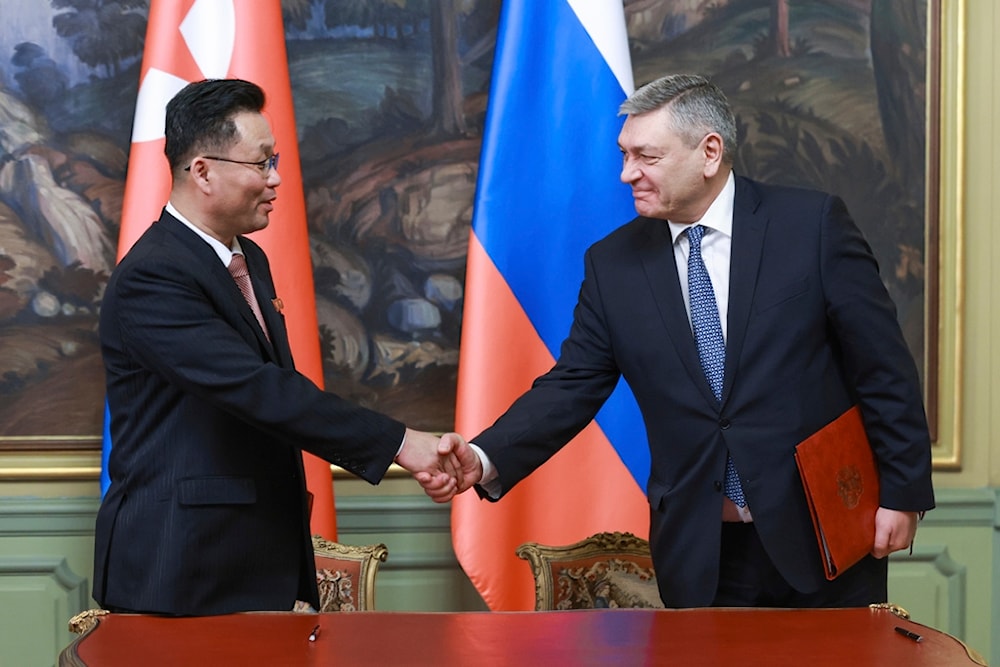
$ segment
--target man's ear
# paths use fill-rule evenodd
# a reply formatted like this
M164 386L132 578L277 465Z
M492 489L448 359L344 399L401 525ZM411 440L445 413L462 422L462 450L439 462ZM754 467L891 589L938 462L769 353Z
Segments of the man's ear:
M200 157L196 157L191 162L188 169L184 173L188 175L194 185L205 192L210 186L210 171L208 161Z
M724 146L722 138L718 133L712 132L705 136L702 142L702 148L705 160L704 175L707 178L712 178L717 174L722 165L724 152Z

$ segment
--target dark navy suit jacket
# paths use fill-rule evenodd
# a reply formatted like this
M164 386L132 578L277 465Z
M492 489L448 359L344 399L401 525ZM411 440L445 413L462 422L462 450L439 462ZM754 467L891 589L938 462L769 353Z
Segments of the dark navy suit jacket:
M291 608L297 598L318 605L301 449L341 466L374 484L379 481L395 456L404 434L404 425L323 391L294 369L283 317L271 302L276 296L265 254L252 240L239 238L272 342L268 342L237 286L212 248L166 211L138 241L113 273L101 308L100 335L106 371L113 446L109 463L111 484L98 513L95 538L94 598L103 605L148 612L194 615Z
M715 399L701 367L679 284L669 228L665 221L638 217L593 245L585 255L585 273L572 326L556 364L489 429L473 439L495 464L504 493L546 460L592 419L621 376L629 383L643 415L652 458L647 497L651 506L651 548L663 601L673 607L707 606L713 601L718 583L724 469L728 450L740 474L761 541L780 572L794 588L808 594L826 581L793 455L796 444L859 402L880 473L882 507L915 512L933 507L930 445L917 372L872 253L839 198L814 191L769 186L736 177L724 389L721 404Z

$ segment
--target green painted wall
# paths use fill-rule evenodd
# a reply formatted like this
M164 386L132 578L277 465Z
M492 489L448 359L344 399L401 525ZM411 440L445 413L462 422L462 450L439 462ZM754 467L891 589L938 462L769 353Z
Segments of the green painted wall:
M65 626L71 615L95 605L90 596L94 518L98 504L95 497L69 499L47 498L0 498L0 665L22 667L54 665L60 652L73 638ZM992 640L1000 589L1000 532L998 491L946 489L939 491L939 507L921 525L913 554L894 554L890 568L890 600L908 610L915 621L943 630L961 639L996 664L1000 664L1000 641ZM482 611L486 608L458 565L451 547L449 508L432 504L410 480L389 480L374 491L354 481L337 481L340 541L357 544L381 542L389 547L389 558L380 571L376 591L377 610L454 611ZM531 578L526 562L523 577Z

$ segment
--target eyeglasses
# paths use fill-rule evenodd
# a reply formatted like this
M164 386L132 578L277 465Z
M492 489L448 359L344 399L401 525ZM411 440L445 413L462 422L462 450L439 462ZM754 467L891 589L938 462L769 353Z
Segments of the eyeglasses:
M263 160L254 162L252 161L243 161L214 156L200 156L206 159L231 163L255 167L262 175L267 175L272 169L276 170L279 162L279 153L276 153ZM190 171L190 165L183 170Z

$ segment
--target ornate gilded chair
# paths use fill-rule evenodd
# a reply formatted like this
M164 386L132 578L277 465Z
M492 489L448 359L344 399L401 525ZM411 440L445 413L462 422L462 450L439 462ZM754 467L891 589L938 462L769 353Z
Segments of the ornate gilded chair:
M626 532L607 532L593 535L576 543L563 546L548 546L531 542L523 544L516 550L517 556L529 562L535 580L536 596L535 609L539 611L593 608L662 608L647 540Z
M320 600L320 612L351 611L365 611L374 609L375 579L380 564L387 560L388 550L385 544L355 546L328 541L316 534L312 538ZM68 621L69 630L76 634L81 634L91 629L100 617L110 612L102 609L88 609L77 614ZM313 611L308 603L296 603L295 612Z
M73 616L68 623L68 629L75 634L84 634L94 627L97 623L100 617L109 613L106 609L92 608L83 611Z
M374 609L375 587L375 580L379 565L387 560L388 550L385 544L357 546L328 541L317 534L312 537L320 599L320 612L349 611L365 611Z

